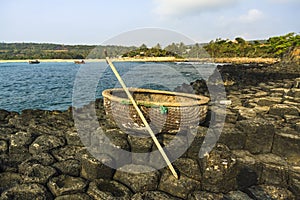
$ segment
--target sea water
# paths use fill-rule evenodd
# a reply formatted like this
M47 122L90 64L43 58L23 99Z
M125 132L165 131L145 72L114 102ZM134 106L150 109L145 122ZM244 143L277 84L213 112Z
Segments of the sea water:
M25 63L0 63L0 109L19 112L25 109L63 110L71 106L81 106L101 97L102 91L109 88L114 88L121 87L108 65L104 62L88 62L85 64L76 64L68 62L42 62L39 64L31 64ZM155 63L133 62L118 62L114 63L122 78L128 87L148 88L153 89L167 90L171 91L184 83L189 83L201 78L206 79L212 74L216 67L216 64L204 63L195 63L191 64L185 63Z

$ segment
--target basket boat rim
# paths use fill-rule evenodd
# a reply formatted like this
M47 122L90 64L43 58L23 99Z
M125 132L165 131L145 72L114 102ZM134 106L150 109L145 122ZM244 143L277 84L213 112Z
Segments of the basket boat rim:
M163 94L173 96L178 96L193 99L192 101L176 102L163 102L147 101L139 100L136 102L138 105L157 106L178 107L196 106L203 105L207 104L209 102L209 98L205 96L201 95L191 94L178 92L174 92L161 90L157 90L140 88L128 88L129 91L132 92L148 93L157 94ZM122 88L114 88L110 89L107 89L102 92L102 96L105 98L109 99L109 100L121 103L132 104L128 98L124 98L113 95L112 96L112 92L120 91L124 91L125 92Z

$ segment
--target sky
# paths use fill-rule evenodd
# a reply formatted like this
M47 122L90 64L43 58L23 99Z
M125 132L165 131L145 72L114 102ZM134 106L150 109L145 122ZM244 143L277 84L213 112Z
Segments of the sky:
M272 36L282 35L291 32L300 33L300 0L105 0L0 0L0 42L29 42L48 43L71 44L88 44L99 45L123 36L129 33L134 35L137 30L145 30L139 33L146 38L145 33L152 28L162 30L166 30L165 35L171 34L170 36L163 36L166 38L172 38L172 33L177 33L182 36L189 38L193 41L201 43L208 42L217 38L228 39L233 39L236 37L242 37L248 40L259 39L266 39ZM151 36L161 33L148 31L147 38L154 43L158 42ZM131 40L126 44L121 45L139 45L143 41L137 40Z

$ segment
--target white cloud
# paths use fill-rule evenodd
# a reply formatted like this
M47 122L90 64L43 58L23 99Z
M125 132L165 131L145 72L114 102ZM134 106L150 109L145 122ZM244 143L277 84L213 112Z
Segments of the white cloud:
M167 16L179 16L192 15L203 12L217 9L230 6L231 5L233 5L239 1L237 0L154 0L157 5L155 9L155 13L159 14L158 15L166 17Z
M243 23L250 23L255 22L263 18L264 15L263 12L257 9L251 9L251 11L250 9L246 15L242 15L239 17L239 21Z

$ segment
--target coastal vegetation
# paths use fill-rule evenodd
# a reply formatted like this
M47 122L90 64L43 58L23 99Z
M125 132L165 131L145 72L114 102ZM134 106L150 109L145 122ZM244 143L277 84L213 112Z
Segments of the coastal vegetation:
M300 44L300 35L293 33L288 33L288 34L281 36L270 37L270 38L266 40L262 40L246 41L240 37L235 38L234 40L222 39L219 38L214 41L212 41L206 45L204 47L211 56L215 58L226 57L260 57L277 58L281 58L285 55L290 53L294 48L299 48Z
M139 47L116 46L116 45L103 46L89 45L69 45L59 44L37 43L0 43L0 60L33 59L83 59L87 58L98 59L105 58L104 50L107 49L110 57L118 58L121 57L137 58L146 57L165 57L188 58L208 58L206 57L219 58L245 57L254 58L260 57L265 58L282 58L286 55L300 51L300 35L295 33L289 33L285 35L272 37L266 40L259 40L247 41L241 37L237 37L233 40L218 38L207 43L197 44L172 43L163 48L158 44L150 49L144 44Z
M118 55L122 55L124 53L136 48L136 47L115 46L113 45L107 46L85 45L68 45L60 44L38 43L0 43L0 60L37 59L81 59L90 58L94 59L99 58L103 58L105 57L104 53L104 49L109 49L110 56L114 57Z

